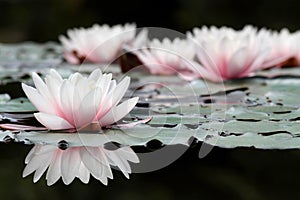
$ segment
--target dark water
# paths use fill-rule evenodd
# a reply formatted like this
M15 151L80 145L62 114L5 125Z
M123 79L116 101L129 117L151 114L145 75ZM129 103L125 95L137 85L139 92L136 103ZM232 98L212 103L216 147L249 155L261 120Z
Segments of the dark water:
M39 182L34 184L32 181L32 175L25 178L21 178L24 165L24 159L31 147L20 144L1 144L0 147L1 152L0 157L0 187L1 199L26 199L30 200L41 199L96 199L123 199L127 200L142 199L148 200L153 199L171 200L176 199L247 199L251 200L270 199L299 199L300 193L298 189L300 177L299 167L300 161L300 151L296 150L282 151L246 149L229 149L214 148L210 154L202 159L198 159L199 144L191 148L179 159L167 167L157 171L141 174L132 174L129 181L119 171L113 170L114 180L110 180L107 186L102 185L100 182L92 178L89 184L83 184L79 180L75 180L71 185L65 186L61 180L51 187L47 187L44 175Z

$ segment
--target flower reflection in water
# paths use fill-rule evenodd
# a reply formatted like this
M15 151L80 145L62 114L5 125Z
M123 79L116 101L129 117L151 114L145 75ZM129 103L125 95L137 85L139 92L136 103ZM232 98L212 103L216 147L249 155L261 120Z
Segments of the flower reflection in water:
M71 147L64 150L53 145L46 145L36 144L28 154L25 160L26 166L23 172L23 178L34 172L33 182L37 182L45 172L47 169L46 178L48 186L52 185L58 181L62 177L63 182L67 185L71 183L77 176L83 183L88 183L91 175L107 186L108 178L113 179L111 168L111 166L115 166L119 168L126 177L129 178L129 173L131 173L131 169L128 161L135 163L140 162L137 156L131 148L127 146L119 148L115 150L108 150L102 147L95 147L83 146Z

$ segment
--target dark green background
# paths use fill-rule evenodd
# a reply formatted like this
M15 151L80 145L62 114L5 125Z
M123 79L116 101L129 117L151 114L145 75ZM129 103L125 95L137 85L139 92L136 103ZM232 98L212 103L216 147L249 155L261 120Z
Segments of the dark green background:
M261 27L265 26L274 29L278 29L286 27L292 30L296 30L300 29L300 3L296 0L286 0L282 1L268 0L253 0L249 1L243 0L155 0L148 1L136 0L99 0L101 1L90 0L0 0L1 13L0 26L0 42L17 42L25 40L31 40L41 42L52 40L57 40L57 35L65 33L67 29L80 26L89 27L95 22L100 24L107 23L111 25L129 22L136 22L139 27L147 27L151 26L168 28L176 30L181 32L185 32L195 26L210 25L215 25L220 26L225 25L240 28L247 24L251 24Z

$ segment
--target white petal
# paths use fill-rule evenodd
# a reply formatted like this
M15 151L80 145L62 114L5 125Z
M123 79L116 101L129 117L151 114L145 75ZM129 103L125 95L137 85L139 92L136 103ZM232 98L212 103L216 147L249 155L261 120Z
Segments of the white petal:
M61 84L63 80L60 74L54 69L50 69L50 76L54 79L56 79L54 80Z
M72 84L76 86L77 85L79 80L82 79L82 75L79 73L77 72L73 74L69 77L69 82L70 80Z
M90 83L89 83L85 77L80 77L82 78L78 78L77 83L75 87L76 92L74 93L78 93L79 99L78 101L81 102L82 100L87 94L91 89Z
M104 74L101 78L101 80L100 78L96 84L96 87L101 87L102 89L103 94L104 96L108 94L107 93L110 87L112 76L112 74Z
M223 37L220 42L220 46L222 47L222 51L224 52L226 60L227 58L228 60L228 54L230 54L232 50L233 46L232 48L231 40L227 37Z
M153 54L153 51L151 54L149 50L144 50L144 49L140 52L141 51L134 52L138 57L139 59L150 72L150 73L155 74L166 74L166 69L162 67L162 66L159 62L155 57Z
M116 80L112 80L109 87L109 91L111 91L115 89L117 85L116 82Z
M116 87L114 90L110 91L109 95L106 96L102 101L102 106L101 104L97 115L97 119L99 120L116 105L117 105L122 98L125 94L128 88L130 83L130 79L129 77L125 77Z
M223 80L220 75L219 73L212 72L205 67L204 67L198 63L194 61L190 60L189 63L189 65L187 65L194 73L200 75L198 76L215 82L219 82Z
M90 178L90 173L89 171L81 161L78 171L78 172L76 176L84 183L87 184L89 182Z
M62 110L66 118L69 122L73 122L74 116L74 110L76 110L76 107L75 107L73 102L75 97L74 96L74 87L69 80L64 80L61 87L60 92L61 105L63 109L64 110Z
M32 158L33 158L36 151L38 151L37 146L36 144L30 151L27 155L25 159L25 164L28 164Z
M128 76L126 77L118 84L113 92L114 95L112 96L113 100L113 105L116 105L122 98L125 94L129 86L130 82L130 78Z
M231 78L232 77L236 77L244 70L248 67L249 67L250 63L248 63L252 60L248 60L252 58L249 58L249 49L246 47L244 47L235 52L230 59L228 65L227 72L227 76Z
M112 178L112 174L108 161L105 156L103 152L102 152L96 147L87 147L85 148L81 148L80 150L80 154L82 161L83 162L85 166L95 178L99 180L104 184L106 185L107 183L107 178Z
M278 65L292 57L291 55L283 55L279 56L270 60L264 62L262 66L263 66L262 69L264 68L273 67Z
M64 80L58 80L58 78L54 78L49 75L47 75L45 79L46 83L47 86L51 96L52 96L53 100L56 104L55 108L51 108L54 109L55 109L58 114L60 112L62 107L61 108L60 97L60 88L63 81Z
M76 118L75 119L75 125L77 128L81 128L91 123L94 119L97 114L97 113L101 99L102 94L101 89L102 88L95 88L95 89L89 92L83 99L80 106L78 111L75 114Z
M131 170L130 166L126 159L123 159L116 150L114 151L110 151L106 150L105 153L109 159L111 165L116 166L119 168L126 178L129 178L129 174L127 174L131 172Z
M212 51L214 50L208 51L206 50L208 49L204 49L201 47L200 46L197 50L197 57L202 65L209 71L212 73L220 73L219 70L219 68L214 60L218 59L217 58L216 53Z
M140 162L139 159L136 154L129 146L124 146L126 147L123 147L116 150L120 152L120 155L122 155L122 158L132 162L134 163L138 163Z
M23 177L25 177L32 173L36 170L40 168L43 163L48 162L48 161L51 157L53 153L53 149L51 146L50 149L47 145L46 147L41 146L37 146L33 155L33 156L26 166L23 172ZM42 173L46 170L42 171L42 169L37 173L42 172ZM37 174L37 178L39 175L39 177L43 174ZM43 169L46 166L42 166Z
M73 181L76 176L80 166L81 160L78 147L72 147L74 148L70 148L63 151L61 163L61 173L63 182L67 185L68 185Z
M147 42L148 38L148 29L142 29L137 35L131 45L134 48L138 48L145 44Z
M84 148L80 148L80 155L81 159L85 166L91 173L94 177L100 177L102 175L100 171L100 174L98 169L100 164L101 167L101 161L99 165L99 163L97 159L98 155L97 154L93 153L95 148L96 147L82 147ZM93 155L95 154L95 156Z
M100 126L103 127L110 125L118 121L128 114L135 106L137 103L139 98L137 97L135 97L125 101L119 105L110 110L104 117L99 120Z
M43 97L51 102L51 98L50 94L46 85L40 77L34 72L32 74L32 78L37 90Z
M139 161L139 160L136 154L130 147L126 146L124 147L123 147L113 151L105 150L105 153L111 162L110 163L110 164L118 167L126 177L127 178L129 178L129 174L127 173L131 173L131 169L129 164L128 161L135 162L133 163L138 163Z
M51 162L52 154L54 153L50 152L52 153L48 153L44 160L39 159L40 161L40 165L38 169L36 169L34 176L33 182L35 183L39 180L46 170L50 164Z
M108 160L104 152L104 149L102 147L98 147L99 155L99 156L103 162L104 163L103 167L104 171L103 169L103 175L108 178L112 179L113 177L113 176L110 165L109 164Z
M39 94L37 90L32 87L25 85L27 84L22 83L22 86L23 90L28 98L35 107L41 112L43 112L51 114L55 114L55 110L52 107L50 102L41 95Z
M89 75L88 80L89 81L97 81L100 77L101 79L102 73L100 69L96 69Z
M263 50L265 51L261 51L259 54L248 69L241 74L241 76L246 76L250 73L254 71L260 69L264 69L262 68L266 67L263 63L268 53L268 50Z
M58 116L45 113L39 112L41 113L34 113L35 118L42 124L46 127L51 130L55 130L70 129L75 127L69 123L69 122L62 118Z
M59 180L59 179L61 175L61 167L62 151L58 149L55 153L53 157L50 165L46 175L47 184L48 186L52 185Z

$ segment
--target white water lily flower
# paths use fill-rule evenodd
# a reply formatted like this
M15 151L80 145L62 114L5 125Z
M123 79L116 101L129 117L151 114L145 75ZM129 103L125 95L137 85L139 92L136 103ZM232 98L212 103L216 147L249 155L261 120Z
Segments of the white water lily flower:
M35 73L31 74L36 88L35 88L22 84L23 89L28 98L37 109L39 112L34 114L35 118L46 127L51 130L74 129L81 129L95 122L99 124L102 127L106 127L120 120L132 110L138 101L138 97L134 97L119 104L129 86L130 78L126 77L117 84L115 80L112 80L112 74L102 74L101 69L95 69L87 78L79 73L71 74L68 79L64 79L52 68L47 76L46 74L45 82Z
M191 38L198 43L196 50L197 59L201 64L195 63L197 70L198 76L212 81L219 82L225 80L244 77L253 75L255 71L266 68L265 62L270 52L270 47L266 40L268 36L268 32L264 30L262 31L257 31L257 29L251 26L246 26L243 30L237 31L231 28L223 27L219 28L213 27L209 28L205 27L201 28L195 28L192 33L187 33L188 37Z
M293 33L293 47L295 47L296 48L295 53L295 63L296 61L295 65L298 66L300 65L300 31L295 31L297 32Z
M124 44L123 47L123 49L129 51L133 51L137 49L139 49L144 46L149 42L148 33L148 29L144 28L145 29L140 30L140 32L135 36L133 40L129 42Z
M138 37L139 41L135 41L136 25L134 24L117 25L110 27L106 24L101 26L96 24L91 27L86 29L82 28L77 28L67 31L67 37L62 35L59 38L65 50L64 55L67 61L74 64L78 64L84 61L84 60L96 63L109 63L114 61L125 44L134 43L134 45L140 45L144 40L147 34L143 32L141 36L142 38Z
M98 180L107 185L108 178L113 179L111 168L111 166L117 166L128 179L131 172L131 169L128 161L135 163L140 162L137 156L130 147L124 147L114 150L108 150L101 147L71 147L65 150L62 150L55 146L49 145L44 145L36 144L28 154L25 160L25 164L27 164L23 172L23 178L34 172L33 182L37 182L48 168L46 175L47 185L52 185L58 181L62 177L63 182L67 185L71 183L75 178L79 178L84 183L88 183L91 175Z
M296 55L297 49L299 49L298 45L296 41L295 34L290 33L288 29L283 29L279 32L275 31L271 31L263 30L263 29L260 31L265 31L267 36L264 41L267 45L271 47L270 53L269 53L264 62L263 66L266 67L281 66L286 61L291 58L294 58Z
M192 79L193 75L192 65L189 61L193 59L195 55L195 49L193 44L188 40L176 38L172 41L168 38L165 38L161 41L154 39L148 43L147 47L144 48L137 51L133 51L132 53L136 54L139 59L149 70L151 74L170 75L177 74L184 78L188 79Z

